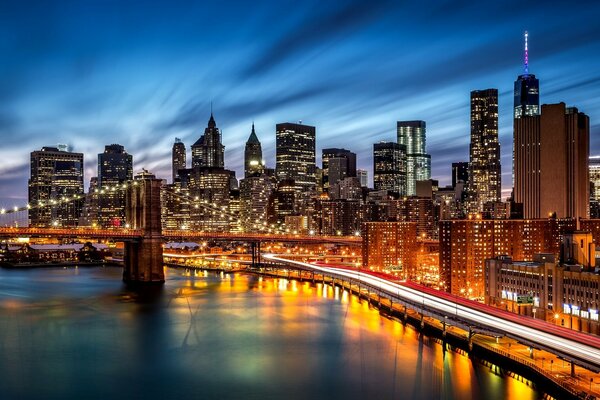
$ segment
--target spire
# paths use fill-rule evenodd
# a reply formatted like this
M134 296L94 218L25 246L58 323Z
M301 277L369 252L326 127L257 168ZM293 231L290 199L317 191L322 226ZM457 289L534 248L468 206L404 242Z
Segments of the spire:
M525 75L528 75L528 33L529 32L525 31L524 36L525 45L524 46L524 71Z
M210 107L210 118L208 123L208 127L211 128L212 128L216 127L216 123L213 114L213 104L211 100Z
M255 130L254 121L252 124L252 128L250 136L247 142L250 143L256 143L260 144L260 143L257 136L255 132Z

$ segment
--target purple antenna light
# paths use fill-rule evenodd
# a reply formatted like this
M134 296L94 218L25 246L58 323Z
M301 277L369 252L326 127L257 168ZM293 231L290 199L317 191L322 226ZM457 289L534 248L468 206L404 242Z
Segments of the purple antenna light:
M528 33L526 30L524 35L525 41L525 48L524 57L524 67L525 75L528 75Z

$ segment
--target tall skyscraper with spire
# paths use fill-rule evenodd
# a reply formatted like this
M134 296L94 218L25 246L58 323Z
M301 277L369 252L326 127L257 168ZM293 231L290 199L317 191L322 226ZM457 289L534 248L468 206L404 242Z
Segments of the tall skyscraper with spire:
M212 111L204 134L192 145L192 168L203 167L211 167L224 168L224 146L221 141L221 133L216 124Z
M186 150L185 145L179 138L175 138L175 141L173 145L172 152L172 177L173 183L178 175L178 170L186 168Z
M526 31L524 35L524 74L518 76L518 77L514 84L514 118L517 119L526 116L532 116L539 115L539 81L533 74L529 74L528 40L528 32Z
M245 178L262 173L264 169L264 164L262 156L262 148L255 131L255 126L253 122L251 133L247 141L245 146L244 159L244 166Z

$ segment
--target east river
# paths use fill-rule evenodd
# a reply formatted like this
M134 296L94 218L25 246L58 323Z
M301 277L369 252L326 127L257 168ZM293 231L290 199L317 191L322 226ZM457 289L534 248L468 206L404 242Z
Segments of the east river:
M240 274L198 273L167 269L167 283L159 290L140 293L126 289L121 281L121 268L91 268L0 270L0 399L265 399L540 399L543 395L519 380L494 374L489 368L451 351L444 351L439 343L422 336L412 328L380 316L379 311L346 292L326 286Z

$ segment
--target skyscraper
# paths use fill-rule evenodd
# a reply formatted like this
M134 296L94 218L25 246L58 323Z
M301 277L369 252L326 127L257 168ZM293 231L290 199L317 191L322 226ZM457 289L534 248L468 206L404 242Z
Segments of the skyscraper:
M268 222L268 218L269 206L274 188L274 184L273 179L263 174L259 175L257 174L245 178L240 181L240 218L241 227L244 232L259 232L261 228L264 228Z
M132 155L127 153L122 145L114 144L105 146L105 152L98 154L98 189L101 193L98 197L98 223L103 227L115 227L124 225L125 221L125 191L119 186L127 181L131 181L133 178Z
M397 142L406 147L406 187L405 194L413 197L416 193L416 181L421 180L427 180L431 178L431 159L430 155L426 153L426 125L425 121L415 120L417 121L397 121Z
M179 138L175 138L175 141L173 145L172 152L172 182L176 182L175 181L178 175L178 170L186 168L186 150L185 145Z
M590 156L589 159L589 166L588 171L589 169L590 191L590 198L600 202L600 156Z
M589 117L575 108L567 108L564 103L542 105L541 115L523 117L515 120L514 145L514 173L515 181L514 192L515 202L523 205L523 218L544 218L556 212L556 218L587 218L589 211L589 173L588 169L589 145Z
M336 148L328 148L322 150L323 189L326 193L332 185L347 177L356 177L356 154L348 150Z
M33 208L29 209L29 225L38 227L51 226L74 226L78 224L83 205L83 154L64 151L54 147L44 147L39 151L31 152L30 175L28 186L29 205Z
M296 189L301 192L314 191L316 186L315 167L315 144L316 130L314 126L309 126L298 123L281 123L276 125L276 176L279 181L290 179L294 180Z
M455 188L458 182L462 181L464 183L468 182L468 174L469 162L456 162L452 164L452 187Z
M486 204L498 202L501 200L501 176L500 147L498 137L498 89L487 89L485 90L476 90L471 92L471 132L469 178L469 212L481 212Z
M259 141L255 132L255 127L253 122L251 133L246 143L245 147L244 158L244 162L245 178L262 173L264 169L264 164L262 156L262 149L260 141Z
M224 168L224 147L221 141L221 132L217 127L212 112L204 133L192 146L192 167Z
M539 81L533 74L529 74L528 55L528 32L525 32L524 63L524 74L518 76L518 77L514 84L514 118L517 119L526 116L533 116L539 114Z
M359 178L361 186L364 187L368 187L368 174L367 170L362 169L358 169L357 172L357 177Z
M380 142L373 145L374 175L374 186L375 190L389 190L401 196L406 195L405 189L406 187L406 146L392 142Z

